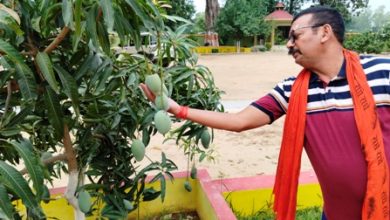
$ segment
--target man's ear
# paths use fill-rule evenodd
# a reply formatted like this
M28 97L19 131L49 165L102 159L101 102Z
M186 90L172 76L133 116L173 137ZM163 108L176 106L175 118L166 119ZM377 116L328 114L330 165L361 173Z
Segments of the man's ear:
M326 24L322 26L322 28L321 35L322 33L321 39L321 43L324 43L330 39L334 34L333 30L331 26L332 25Z

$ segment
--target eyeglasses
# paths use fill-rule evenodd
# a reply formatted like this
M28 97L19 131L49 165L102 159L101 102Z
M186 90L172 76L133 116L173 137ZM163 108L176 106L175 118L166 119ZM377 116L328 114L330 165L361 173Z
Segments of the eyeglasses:
M323 24L314 24L316 25L311 25L307 26L299 27L294 30L291 31L289 35L288 40L289 42L291 39L292 43L296 43L294 42L296 41L298 37L295 35L295 31L298 30L308 28L315 28L325 25Z

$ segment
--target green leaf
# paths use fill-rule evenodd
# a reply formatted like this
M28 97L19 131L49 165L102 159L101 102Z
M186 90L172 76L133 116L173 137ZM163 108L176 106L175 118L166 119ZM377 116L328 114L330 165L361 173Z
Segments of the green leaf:
M45 107L47 108L48 112L48 117L50 124L54 127L56 136L59 139L63 137L64 130L63 129L63 114L61 110L61 108L58 97L57 96L50 87L46 87L46 90L44 95Z
M31 109L29 108L23 108L18 114L14 116L6 126L9 127L11 127L19 124L31 113Z
M19 25L15 19L9 14L5 11L4 10L0 10L0 23L4 24L5 26L9 28L13 31L19 36L23 34L23 31L21 30Z
M160 178L161 194L161 201L164 202L166 193L166 180L164 176L162 174Z
M40 1L40 7L39 8L41 12L42 12L48 8L46 7L49 7L50 0L44 0Z
M9 165L3 161L0 161L0 176L5 186L10 189L21 199L23 203L27 208L31 209L32 213L36 214L38 216L42 217L43 213L37 201L34 195L29 187L27 182L19 172L13 167Z
M22 96L27 102L33 100L37 99L37 87L36 83L35 78L32 71L30 70L28 66L23 63L16 63L15 66L16 70L16 74L18 82Z
M76 113L76 115L79 115L79 100L78 89L76 81L67 71L60 66L56 64L54 64L54 68L55 70L58 74L60 78L62 85L64 89L65 94L71 99L73 107Z
M42 196L43 188L43 180L44 182L42 167L40 166L36 156L33 151L33 147L30 141L25 140L21 142L13 141L6 141L11 144L15 147L16 150L23 159L25 165L31 179L33 183L34 188L39 198Z
M150 201L155 200L159 195L160 197L161 191L157 191L152 188L147 188L149 189L145 189L142 194L143 194L143 201Z
M0 184L0 214L2 210L3 212L3 214L9 219L13 219L13 215L14 211L13 205L11 203L9 196L5 187L3 184Z
M98 94L98 93L105 90L106 89L106 85L108 82L108 78L112 75L113 67L111 65L106 67L102 74L101 75L98 83L95 90L97 90L94 92Z
M66 26L70 27L72 26L73 16L72 5L72 1L70 0L63 0L62 3L62 12L64 23Z
M126 0L127 4L130 5L130 6L137 15L137 17L138 15L145 24L148 20L148 16L142 9L139 5L137 0Z
M103 11L104 18L106 26L107 26L107 29L110 33L113 29L114 25L114 12L112 2L112 0L100 0L100 5Z
M75 14L74 12L75 18L75 34L73 40L73 50L75 51L81 38L83 28L82 27L81 18L83 13L82 6L82 0L76 0L75 3Z
M97 34L100 45L103 50L106 54L110 54L111 53L111 49L109 40L109 36L107 31L102 22L97 22Z
M98 49L99 46L98 41L97 31L96 16L96 5L94 5L89 11L87 15L86 24L87 22L86 28L88 35L96 49Z
M54 91L58 94L60 89L58 85L58 83L55 77L55 76L50 58L48 54L44 52L39 52L36 57L36 60L39 67L44 77Z
M11 60L15 63L20 63L18 64L24 63L24 59L22 56L12 45L5 41L1 39L0 40L0 52L2 52L6 54L10 60Z
M0 133L2 136L9 137L20 134L21 133L21 129L13 127L9 128L2 128L0 131Z

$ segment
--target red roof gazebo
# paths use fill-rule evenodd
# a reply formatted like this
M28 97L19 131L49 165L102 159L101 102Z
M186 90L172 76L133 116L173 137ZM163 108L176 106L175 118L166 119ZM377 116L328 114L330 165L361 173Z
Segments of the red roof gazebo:
M290 13L284 10L285 6L282 2L278 2L275 7L275 11L274 11L265 17L265 20L271 22L272 27L271 42L272 47L275 43L275 34L277 29L281 30L283 35L283 36L287 38L289 29L290 28L293 17Z

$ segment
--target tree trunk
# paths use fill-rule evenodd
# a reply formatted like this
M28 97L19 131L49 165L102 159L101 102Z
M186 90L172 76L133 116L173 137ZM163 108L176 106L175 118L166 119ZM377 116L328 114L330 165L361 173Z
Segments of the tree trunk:
M218 46L218 39L215 39L215 33L214 35L215 29L215 25L217 17L219 13L219 5L218 0L206 0L205 19L206 27L206 31L205 44L212 46Z

